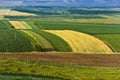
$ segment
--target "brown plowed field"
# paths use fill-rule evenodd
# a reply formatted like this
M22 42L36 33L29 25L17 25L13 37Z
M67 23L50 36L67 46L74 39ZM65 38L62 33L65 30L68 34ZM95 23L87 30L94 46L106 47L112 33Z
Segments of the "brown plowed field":
M21 60L26 60L37 61L49 63L58 64L73 65L88 66L101 66L116 67L120 67L120 54L87 54L71 53L51 53L53 52L49 53L38 53L34 52L36 53L13 53L15 54L10 53L6 54L7 53L2 53L0 54L0 58L15 58Z

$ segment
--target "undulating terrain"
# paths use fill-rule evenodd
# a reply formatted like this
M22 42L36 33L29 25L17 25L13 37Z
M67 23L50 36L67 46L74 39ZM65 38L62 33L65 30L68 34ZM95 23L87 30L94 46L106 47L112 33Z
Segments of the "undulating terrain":
M52 5L57 3L53 1L36 1L31 0L31 1L26 0L22 1L17 0L17 1L12 0L11 3L15 2L13 6L9 4L6 8L6 5L1 5L0 10L0 80L58 80L120 80L120 54L119 56L120 50L120 8L113 5L110 8L110 4L116 4L117 0L109 2L107 0L100 3L98 0L94 0L93 5L87 6L75 6L69 4L80 4L80 2L76 0L58 0L59 5L63 6L58 6ZM47 2L52 3L50 7ZM36 3L45 3L44 5ZM16 3L19 3L19 6L16 6ZM100 5L102 3L104 4L104 7ZM5 3L3 0L0 4ZM85 4L88 4L86 0ZM6 3L10 3L8 0ZM30 5L26 5L27 2ZM109 3L107 6L105 3ZM68 7L65 7L65 3ZM99 4L98 6L94 5ZM80 1L84 2L83 0Z

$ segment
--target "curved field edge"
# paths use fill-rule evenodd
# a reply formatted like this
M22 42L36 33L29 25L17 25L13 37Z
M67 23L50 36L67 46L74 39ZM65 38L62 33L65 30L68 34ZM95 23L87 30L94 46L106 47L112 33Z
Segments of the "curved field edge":
M100 34L96 35L93 35L96 37L102 40L108 45L109 45L114 52L120 52L120 43L119 45L120 39L120 34Z
M0 59L0 72L9 73L22 74L35 75L57 77L64 80L66 79L69 80L82 80L80 79L85 80L119 80L120 74L120 68L104 67L99 67L83 66L76 66L64 65L50 64L41 62L29 61L22 61L14 59ZM113 75L114 74L116 75Z
M68 44L62 39L58 36L42 30L41 31L39 30L35 30L33 31L39 34L48 40L53 46L55 51L62 52L72 52L72 50L70 46L68 45L70 44Z
M33 45L34 45L35 49L38 51L44 51L42 52L47 51L53 51L54 50L52 44L51 46L51 42L50 44L49 41L45 39L45 38L38 34L30 30L21 30L22 32L26 34L30 37L34 39L34 41L35 41Z
M88 53L112 53L112 50L102 41L92 36L87 34L74 31L68 30L44 30L50 33L54 34L60 37L66 41L70 46L72 48L73 52L77 52Z
M32 27L24 21L19 21L22 25L26 27L26 29L32 29Z

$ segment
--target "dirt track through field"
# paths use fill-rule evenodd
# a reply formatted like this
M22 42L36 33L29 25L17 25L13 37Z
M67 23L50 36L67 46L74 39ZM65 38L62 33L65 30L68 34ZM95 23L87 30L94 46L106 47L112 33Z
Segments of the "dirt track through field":
M0 58L15 58L20 60L24 60L37 61L49 63L56 64L70 65L74 65L87 66L101 66L116 67L120 67L120 54L87 54L71 53L18 53L10 54L10 53L8 54L4 53L6 54L2 53L4 54L0 54Z

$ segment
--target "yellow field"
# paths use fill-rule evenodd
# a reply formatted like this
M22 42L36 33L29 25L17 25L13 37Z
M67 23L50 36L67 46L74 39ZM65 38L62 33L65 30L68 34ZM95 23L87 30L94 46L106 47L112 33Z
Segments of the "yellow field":
M0 16L35 16L35 14L27 13L23 12L15 11L8 9L0 9Z
M77 52L86 53L84 52L89 53L112 53L112 50L102 41L94 37L93 36L78 32L69 30L45 30L45 31L56 35L60 37L64 40L69 44L73 51L73 52Z
M9 21L11 25L12 24L15 28L16 29L32 29L32 27L25 22L23 21Z
M21 22L17 21L9 21L15 28L16 29L27 29Z

